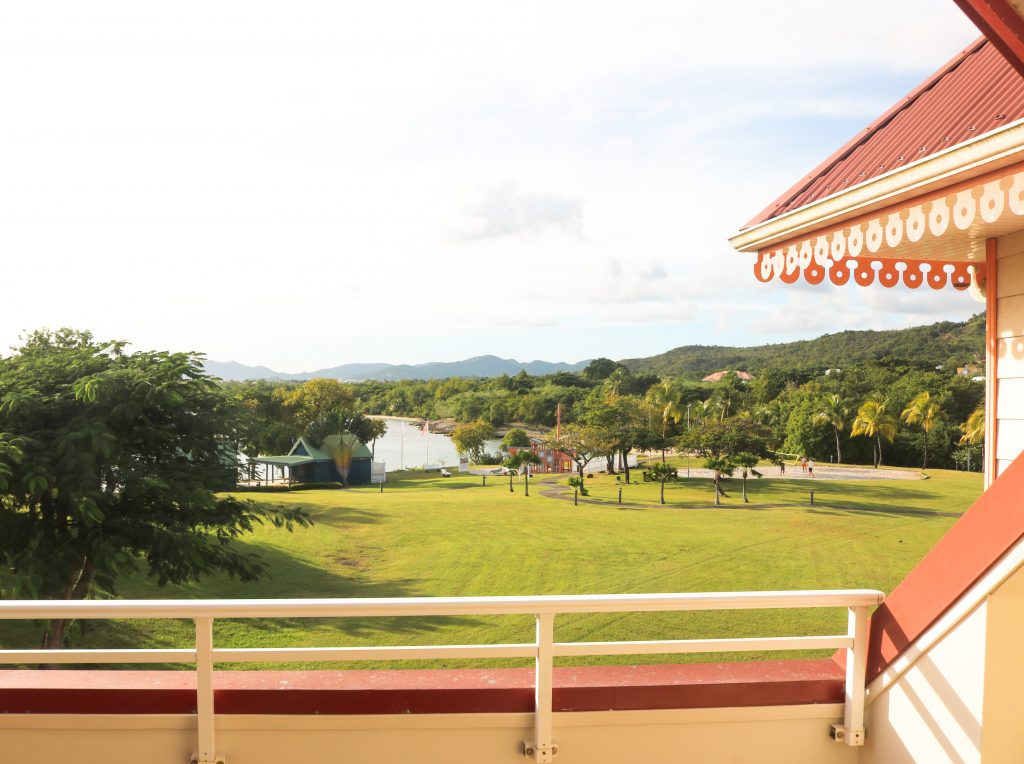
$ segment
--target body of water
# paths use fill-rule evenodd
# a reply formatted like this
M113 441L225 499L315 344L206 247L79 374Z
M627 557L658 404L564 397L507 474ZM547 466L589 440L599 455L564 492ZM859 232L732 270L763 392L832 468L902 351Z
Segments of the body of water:
M392 419L388 418L388 430L384 437L377 440L374 452L376 462L385 462L387 471L422 468L426 466L435 467L458 467L458 454L450 436L435 433L423 434L421 425L412 424L415 420ZM590 471L597 471L605 469L606 463L603 457L591 461L586 469ZM493 454L498 452L500 444L499 438L486 441L485 448L487 453ZM629 461L631 468L636 466L637 456L630 452ZM621 469L621 459L616 458L617 467ZM373 444L366 444L372 448Z
M421 468L425 466L458 467L458 455L451 438L446 435L431 433L424 435L420 426L413 425L410 420L388 419L388 432L376 441L375 448L372 443L366 445L374 449L375 462L385 462L387 471ZM485 447L488 453L496 453L501 440L488 440Z

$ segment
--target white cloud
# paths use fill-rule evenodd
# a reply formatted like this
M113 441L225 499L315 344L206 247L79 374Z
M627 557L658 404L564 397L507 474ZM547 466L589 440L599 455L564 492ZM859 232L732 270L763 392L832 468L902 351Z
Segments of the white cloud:
M489 185L483 190L481 198L468 211L471 222L466 231L459 237L469 241L507 236L534 237L552 231L578 236L582 235L583 206L579 199L557 195L523 191L515 180L507 180Z
M13 344L20 329L70 324L146 346L205 350L210 354L294 371L356 360L425 361L484 353L561 358L638 355L693 341L725 343L856 322L932 320L958 308L937 294L910 303L868 291L801 293L754 282L748 257L732 253L724 241L737 227L976 35L952 3L864 1L855 7L800 0L784 5L589 1L329 3L325 0L152 4L105 0L86 3L10 3L0 27L0 95L6 114L0 122L0 242L6 283L30 285L4 293L0 347Z

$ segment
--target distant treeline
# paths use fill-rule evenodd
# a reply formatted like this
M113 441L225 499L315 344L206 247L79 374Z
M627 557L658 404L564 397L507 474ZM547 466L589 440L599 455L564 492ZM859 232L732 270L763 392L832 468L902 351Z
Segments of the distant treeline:
M897 419L891 444L885 436L885 464L921 465L926 435L921 426L899 420L899 414L925 391L934 407L928 421L928 465L949 468L971 461L978 466L981 447L960 446L961 426L983 401L984 385L957 373L957 368L981 363L984 316L977 316L964 323L945 323L893 332L848 332L807 342L743 350L727 368L752 372L756 377L747 383L731 375L716 383L698 381L700 372L724 370L705 361L702 369L682 375L658 374L637 363L597 359L580 372L532 376L525 373L480 379L372 381L351 384L352 409L363 414L452 419L464 423L481 420L497 427L513 423L552 428L560 407L563 424L595 422L610 400L635 399L639 410L655 406L663 423L653 428L669 446L696 424L738 418L754 422L771 450L813 458L826 463L836 456L837 446L845 462L872 464L877 438L851 436L851 423L867 400L883 401ZM267 425L278 418L270 411L297 383L252 382L227 384L258 411L268 406ZM903 353L864 358L873 346ZM843 426L835 427L835 410L847 412ZM662 367L663 356L652 359L651 369Z
M852 330L822 336L811 340L744 348L713 346L683 346L658 355L639 359L627 359L620 362L632 371L666 376L698 379L723 369L740 369L755 373L769 368L804 370L840 368L883 360L891 364L903 364L923 368L942 366L947 370L955 371L955 367L984 358L985 317L980 313L965 322L944 322L898 330L873 331L869 330Z

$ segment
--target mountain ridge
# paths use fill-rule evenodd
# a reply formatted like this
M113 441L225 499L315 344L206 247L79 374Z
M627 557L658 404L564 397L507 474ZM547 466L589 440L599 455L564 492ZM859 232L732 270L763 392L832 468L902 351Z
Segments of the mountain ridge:
M574 364L536 360L526 362L490 355L480 355L458 361L444 362L440 361L417 364L353 363L293 374L275 371L265 366L250 366L233 361L207 360L204 365L207 372L226 381L242 381L259 379L289 381L325 377L354 382L375 380L382 381L392 381L406 379L440 379L454 377L489 377L504 374L515 375L522 369L532 376L541 376L561 371L573 372L582 370L589 363L589 359Z
M964 322L943 322L892 330L850 330L822 335L814 339L746 347L710 345L685 345L649 357L626 359L618 361L633 372L699 378L723 370L742 370L756 374L768 368L834 368L888 358L913 365L928 364L935 366L953 363L960 365L984 360L985 317L980 313ZM458 361L415 364L351 363L295 374L277 372L265 366L249 366L233 361L206 361L207 372L228 382L261 379L279 381L303 380L315 377L328 377L350 382L442 379L453 377L494 377L502 374L515 375L522 369L532 376L541 376L561 371L580 372L590 363L589 359L574 364L536 360L527 362L490 355L480 355Z

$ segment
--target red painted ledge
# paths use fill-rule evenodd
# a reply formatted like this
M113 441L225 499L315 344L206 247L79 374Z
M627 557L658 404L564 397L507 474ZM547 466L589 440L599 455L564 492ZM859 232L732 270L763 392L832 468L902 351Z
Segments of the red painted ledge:
M939 618L951 607L1007 552L1024 537L1024 455L1017 458L952 527L882 603L870 619L867 665L867 682L871 681L883 672ZM843 664L845 655L835 657Z
M497 670L281 671L224 671L215 673L215 708L220 714L391 714L533 712L533 669L501 669ZM842 668L831 659L790 661L555 668L553 702L555 711L671 709L841 703L845 692ZM193 672L167 671L18 670L0 672L0 713L131 714L195 714L195 676Z

